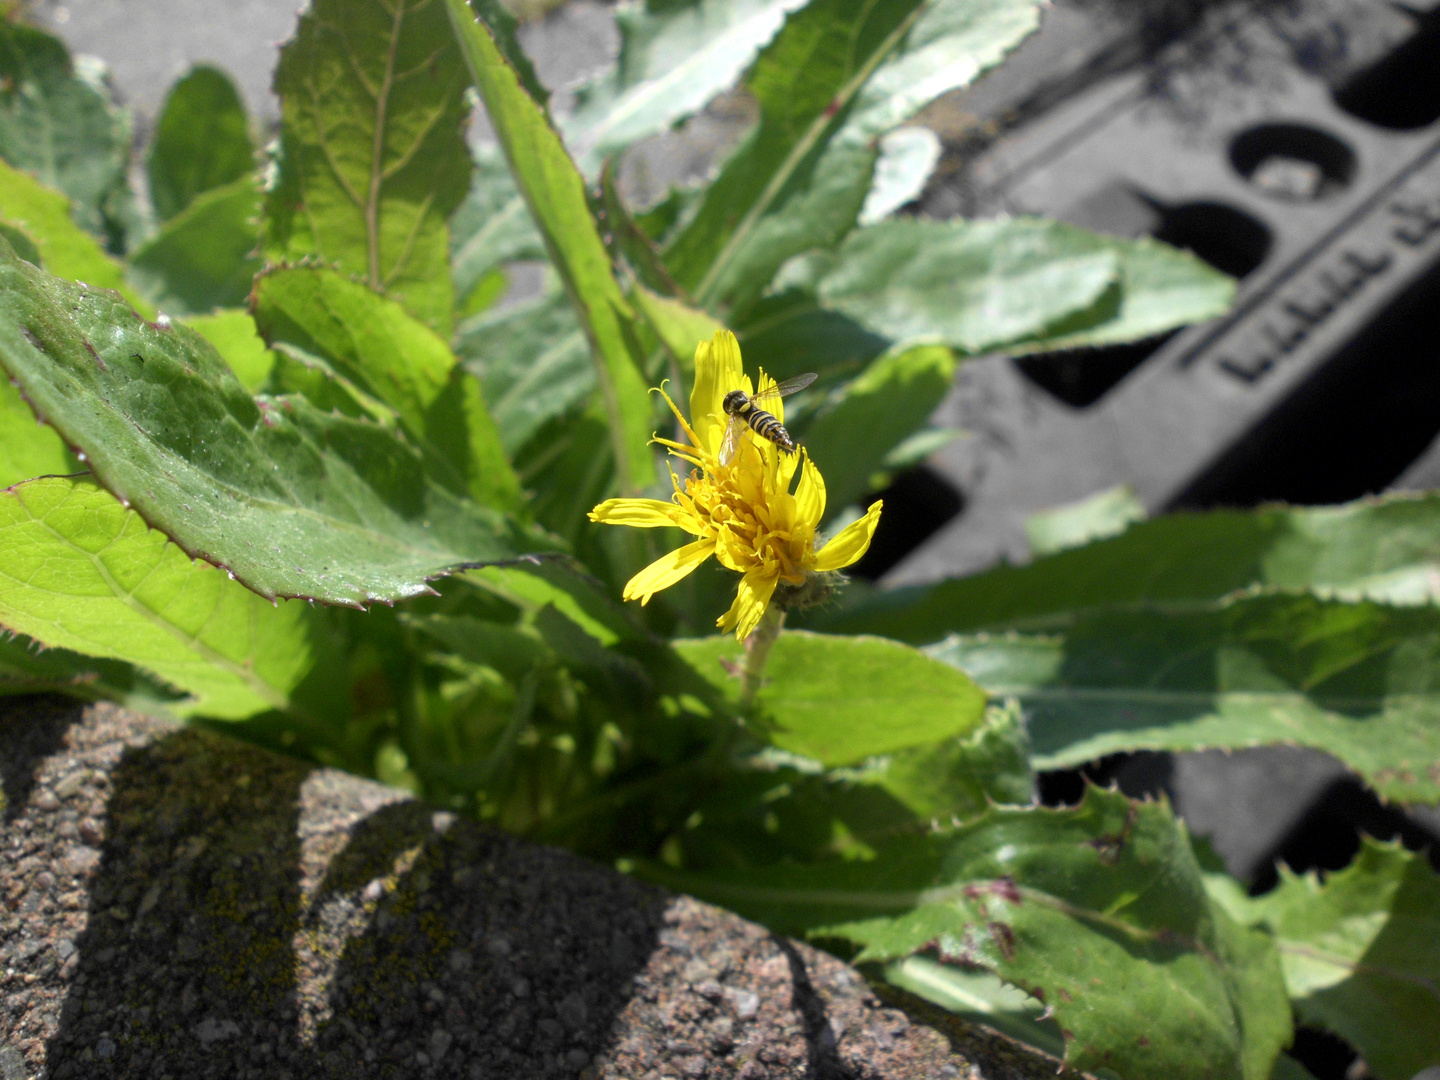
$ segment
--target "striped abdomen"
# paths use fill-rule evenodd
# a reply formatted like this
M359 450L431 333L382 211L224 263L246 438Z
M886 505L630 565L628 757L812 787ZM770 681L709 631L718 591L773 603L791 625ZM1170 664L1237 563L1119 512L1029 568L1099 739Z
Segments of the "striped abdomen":
M747 402L743 412L739 414L757 435L772 442L784 452L793 453L795 449L794 441L784 426L774 415Z

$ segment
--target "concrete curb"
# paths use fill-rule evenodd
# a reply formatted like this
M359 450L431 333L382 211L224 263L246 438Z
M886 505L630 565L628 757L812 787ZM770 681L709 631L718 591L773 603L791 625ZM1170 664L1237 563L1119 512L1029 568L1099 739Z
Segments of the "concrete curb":
M85 707L56 698L16 698L0 703L0 776L4 785L4 853L0 863L0 1074L3 1080L102 1078L456 1077L471 1080L495 1077L730 1078L735 1080L1054 1077L1057 1063L1015 1048L999 1036L944 1018L945 1035L878 1000L858 973L834 958L690 898L673 896L565 852L533 845L335 770L318 769L201 731L177 727L102 704Z

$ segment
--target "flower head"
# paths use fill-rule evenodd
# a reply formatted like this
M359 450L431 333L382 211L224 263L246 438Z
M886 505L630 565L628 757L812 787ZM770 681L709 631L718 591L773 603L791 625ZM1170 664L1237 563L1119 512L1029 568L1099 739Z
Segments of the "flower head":
M716 622L743 640L757 627L779 584L802 586L812 574L836 571L857 561L868 548L882 508L879 501L817 551L816 530L825 512L825 486L821 474L804 450L788 455L768 440L746 435L730 463L720 464L720 445L729 420L721 405L726 394L737 389L750 396L758 391L743 372L738 341L725 329L697 347L689 423L664 390L660 389L689 442L654 439L692 468L683 482L670 470L674 493L669 501L631 498L605 500L589 513L592 521L638 527L676 526L698 539L666 555L635 575L626 586L623 597L647 603L655 593L681 580L712 554L727 568L743 574L732 608ZM775 383L761 372L758 389L761 394ZM783 405L777 402L771 410L783 424Z

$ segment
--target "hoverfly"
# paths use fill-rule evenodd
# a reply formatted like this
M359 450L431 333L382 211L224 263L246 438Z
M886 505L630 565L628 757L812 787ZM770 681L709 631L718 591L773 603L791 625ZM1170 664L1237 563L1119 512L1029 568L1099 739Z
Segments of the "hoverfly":
M719 459L721 465L729 465L734 458L739 446L741 437L747 426L757 435L774 443L782 452L792 453L796 450L794 441L784 426L774 415L760 407L760 403L783 398L806 388L818 377L815 372L797 376L750 397L738 389L727 393L722 402L723 411L730 417L721 445Z

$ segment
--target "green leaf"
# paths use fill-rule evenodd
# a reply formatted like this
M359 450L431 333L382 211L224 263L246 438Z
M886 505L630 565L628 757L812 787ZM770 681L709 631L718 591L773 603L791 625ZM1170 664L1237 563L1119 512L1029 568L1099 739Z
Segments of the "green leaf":
M880 141L880 156L876 163L873 181L858 218L858 224L866 226L878 223L921 195L942 154L941 142L933 131L922 127L901 127L884 135Z
M344 705L331 694L313 693L319 683L333 683L335 665L322 638L323 628L307 604L291 602L275 606L230 579L223 571L192 559L106 492L87 480L49 478L22 484L0 495L0 623L44 644L137 664L193 697L175 711L233 720L275 708L305 713L308 705L328 713Z
M254 174L256 161L245 108L231 80L220 69L198 64L172 86L166 98L147 163L151 202L160 221L167 221L190 205L197 196Z
M457 299L467 299L487 276L512 261L543 259L546 254L544 242L517 188L504 155L498 147L484 146L474 150L475 167L468 196L450 220L452 271Z
M184 695L171 690L127 663L84 656L64 649L44 648L23 634L0 635L0 694L61 693L84 700L111 700L138 711L171 714L175 704L184 700Z
M635 306L675 361L683 373L693 373L693 365L696 348L702 342L708 342L723 325L707 313L690 306L679 299L658 295L637 282L631 293Z
M602 402L611 417L616 468L622 491L638 490L654 480L654 461L648 445L652 432L650 403L639 368L632 312L613 275L610 260L590 212L582 180L542 107L527 90L527 69L515 67L510 58L515 51L511 21L492 0L478 0L475 12L462 0L444 0L475 83L515 177L589 340Z
M174 315L204 314L223 307L233 307L245 304L254 278L264 262L254 255L259 244L258 218L262 197L252 177L246 176L230 185L201 193L130 256L131 274L137 285L163 309Z
M1122 533L1132 523L1145 520L1146 509L1126 484L1097 493L1077 502L1037 512L1026 520L1025 529L1032 553L1037 556L1048 555Z
M453 495L425 477L420 455L374 424L321 413L301 398L253 399L204 339L183 325L151 324L136 317L118 297L52 278L17 258L0 243L0 363L65 440L85 452L99 481L190 554L223 566L264 596L301 596L341 603L398 598L426 591L425 580L464 566L504 559L554 543L519 530L506 516Z
M515 456L545 423L580 406L595 390L595 368L573 307L563 293L555 293L493 313L484 313L461 325L456 346L467 367L479 377L507 455Z
M92 233L107 236L123 231L118 205L129 195L126 180L131 138L130 122L124 111L112 105L96 72L77 70L61 40L37 29L6 20L0 23L0 146L0 158L74 200L74 221ZM7 218L11 212L8 198L0 200Z
M257 394L268 382L277 358L260 337L252 317L247 311L232 310L188 318L185 323L208 341L235 374L247 391Z
M1118 259L1097 236L1060 222L1032 218L939 222L907 218L893 220L853 232L828 262L814 289L822 304L897 342L942 341L973 355L1026 339L1052 337L1060 328L1099 321L1112 307L1119 266Z
M1041 631L1065 628L1076 614L1095 608L1121 606L1171 610L1205 608L1233 592L1251 587L1311 592L1320 597L1402 604L1429 604L1440 595L1440 494L1385 496L1335 507L1299 508L1273 506L1251 511L1226 510L1168 515L1132 525L1124 534L1044 558L1020 569L1008 567L928 587L892 591L831 619L816 619L826 630L877 633L914 643L934 642L952 632L1003 630Z
M150 314L153 310L143 298L127 285L121 266L100 248L96 241L72 221L69 199L24 174L0 162L0 221L21 231L37 250L45 269L60 277L84 282L95 288L117 290L141 313Z
M449 273L447 219L465 197L472 163L464 142L466 73L443 9L426 0L318 0L301 15L295 36L282 48L274 83L283 105L278 181L267 206L271 257L293 259L313 255L401 302L410 312L447 335L452 322L453 290Z
M1107 1070L1125 1079L1222 1077L1267 1080L1274 1061L1291 1036L1290 1010L1275 948L1267 935L1241 927L1208 897L1186 833L1163 803L1132 803L1118 793L1090 789L1078 808L996 807L972 822L890 842L872 858L802 866L774 866L755 873L668 875L647 870L647 876L738 909L782 932L806 931L813 939L843 939L863 947L855 962L888 964L920 953L962 969L988 971L1040 999L1050 1008L1065 1037L1065 1064L1087 1071Z
M943 346L924 345L888 353L873 361L859 376L847 384L839 399L829 404L804 430L802 441L825 478L828 514L832 514L855 502L868 489L871 476L882 467L886 454L926 423L954 382L956 360L951 350Z
M802 7L808 0L691 0L687 3L622 7L615 13L622 41L618 67L578 91L578 104L563 128L584 173L597 176L605 158L641 138L664 131L703 108L717 94L729 88L780 29L788 13Z
M1311 746L1343 760L1387 800L1440 802L1440 683L1440 613L1433 607L1402 608L1323 601L1310 596L1247 596L1203 612L1111 611L1076 616L1065 632L1051 636L981 635L951 638L928 652L959 667L995 695L1018 697L1026 709L1038 769L1065 768L1125 749L1193 750L1281 744Z
M33 411L8 379L0 379L0 488L6 488L21 481L44 475L57 475L78 472L83 468L54 430L38 422Z
M1223 314L1234 301L1236 282L1189 253L1146 237L1124 241L1108 237L1096 238L1119 258L1119 305L1105 320L1008 349L1014 354L1100 346L1135 341Z
M986 1025L1057 1058L1064 1056L1064 1039L1057 1024L1045 1014L1042 1002L989 973L945 965L925 956L914 955L885 966L884 975L886 981L935 1004L969 1021Z
M985 696L969 679L913 650L882 639L833 637L797 631L781 634L765 667L767 683L756 697L759 712L773 727L768 736L776 747L814 759L827 766L849 765L870 757L963 735L981 725ZM675 642L675 649L692 667L728 696L738 700L739 684L720 663L739 660L744 646L730 638L720 637Z
M252 302L257 327L268 342L286 341L324 357L364 392L392 406L412 440L425 452L433 473L457 494L468 494L482 504L514 509L519 504L519 483L508 462L476 379L460 366L442 338L395 303L329 269L305 267L272 269L257 281Z
M1360 852L1348 868L1328 874L1323 883L1313 873L1297 876L1281 866L1279 887L1251 903L1252 918L1270 930L1275 937L1289 993L1302 1021L1334 1031L1358 1049L1371 1074L1383 1080L1405 1080L1440 1060L1440 879L1422 856L1362 836Z
M794 15L758 59L745 84L761 104L761 122L729 160L666 255L674 276L708 309L742 310L757 297L783 262L793 256L838 243L854 225L871 186L877 154L876 140L938 95L964 85L994 63L1037 25L1039 5L1031 0L915 0L863 5L837 0L816 0Z

